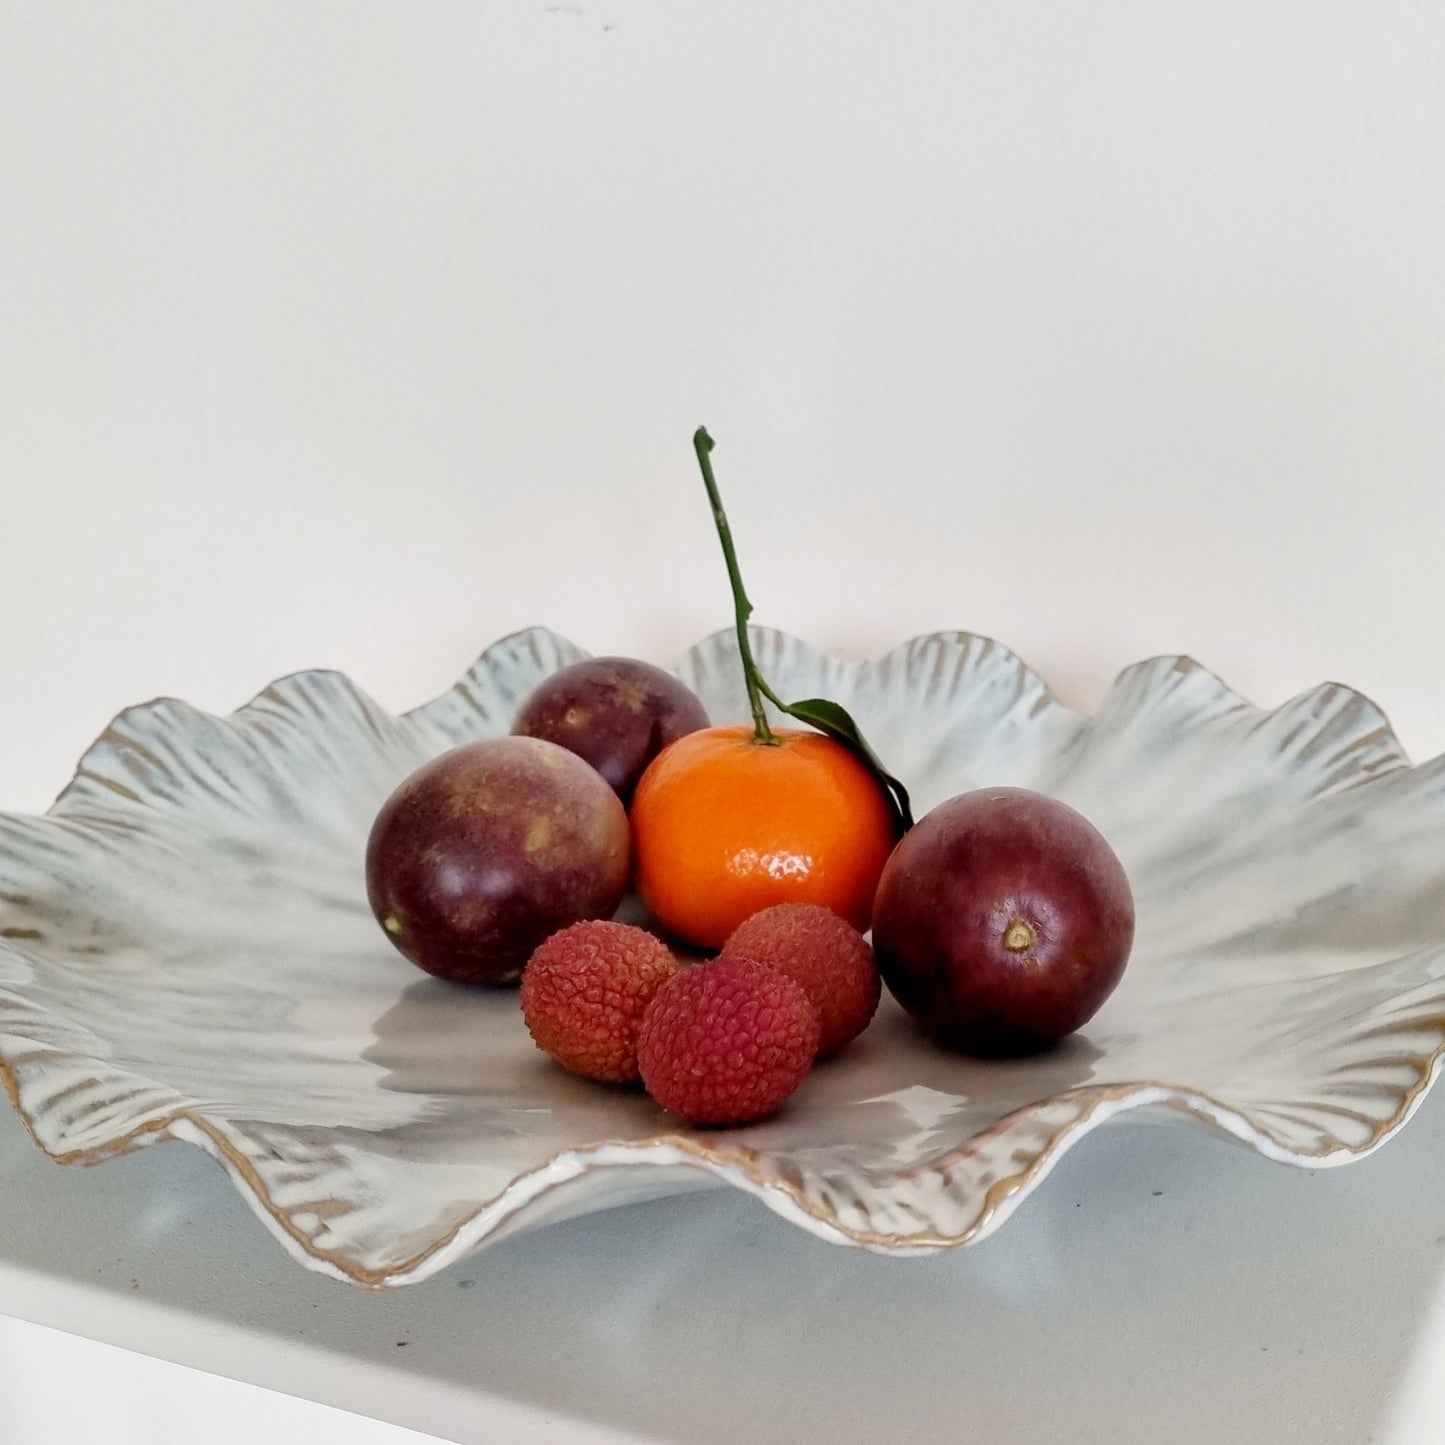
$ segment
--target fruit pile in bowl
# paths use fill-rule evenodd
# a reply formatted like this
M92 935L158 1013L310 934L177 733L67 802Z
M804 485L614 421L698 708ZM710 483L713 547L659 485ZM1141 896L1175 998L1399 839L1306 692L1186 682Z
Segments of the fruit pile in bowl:
M694 1125L749 1124L781 1109L818 1058L836 1054L869 1025L884 983L921 1030L942 1046L978 1056L1029 1054L1061 1040L1092 1018L1122 977L1134 935L1134 904L1124 868L1101 834L1075 810L1040 793L1012 787L981 788L943 801L914 826L908 795L839 704L823 697L787 703L770 687L753 657L747 625L751 613L711 463L712 439L700 429L694 443L731 582L750 723L712 726L701 703L678 679L634 658L585 659L550 675L520 706L510 735L462 745L417 769L391 794L372 827L365 866L370 907L392 943L420 969L462 985L519 986L523 1021L538 1045L564 1069L609 1086L642 1085L660 1105ZM613 919L633 883L645 911L644 926ZM768 706L804 727L778 726Z
M165 698L124 710L102 733L45 817L0 814L0 1083L38 1144L56 1161L95 1163L164 1139L190 1142L214 1156L284 1248L309 1267L369 1286L411 1283L510 1233L615 1204L725 1183L817 1237L894 1255L969 1245L1009 1220L1066 1151L1107 1121L1133 1115L1219 1130L1269 1158L1314 1169L1364 1158L1405 1126L1445 1064L1445 768L1411 764L1377 706L1332 683L1265 711L1188 657L1158 657L1126 668L1091 717L1072 712L1006 647L966 632L919 637L870 662L843 662L747 620L750 613L703 433L695 443L732 586L738 626L701 641L668 677L632 660L596 658L540 627L497 642L449 692L399 716L331 670L282 677L226 718Z

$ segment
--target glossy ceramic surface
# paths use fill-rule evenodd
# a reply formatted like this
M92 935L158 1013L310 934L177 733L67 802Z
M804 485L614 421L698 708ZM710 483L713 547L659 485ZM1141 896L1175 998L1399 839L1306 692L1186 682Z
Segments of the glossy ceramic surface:
M1161 658L1126 669L1093 719L1072 713L1006 648L966 633L921 637L874 663L838 663L779 633L755 631L760 664L782 694L838 698L913 792L916 813L970 786L1007 783L1043 789L1079 808L1108 835L1130 872L1138 910L1137 946L1122 985L1084 1032L1044 1057L977 1063L929 1047L888 1002L860 1041L814 1071L779 1118L741 1131L681 1131L644 1096L587 1084L557 1071L529 1043L512 992L464 991L419 974L390 948L366 909L361 860L370 821L392 786L418 763L456 743L502 732L534 683L582 653L553 634L538 629L498 642L449 694L395 718L334 672L287 677L226 720L165 699L123 712L89 751L47 817L0 816L0 1077L39 1144L58 1161L91 1163L163 1138L190 1141L214 1154L280 1241L306 1265L361 1284L398 1284L426 1276L505 1232L609 1205L724 1181L827 1240L904 1254L970 1242L999 1226L1083 1133L1128 1109L1217 1126L1274 1160L1319 1166L1362 1158L1404 1123L1438 1070L1445 1043L1445 761L1412 768L1377 707L1347 688L1329 684L1263 713L1189 659ZM722 633L697 646L677 669L719 722L746 716L733 640Z

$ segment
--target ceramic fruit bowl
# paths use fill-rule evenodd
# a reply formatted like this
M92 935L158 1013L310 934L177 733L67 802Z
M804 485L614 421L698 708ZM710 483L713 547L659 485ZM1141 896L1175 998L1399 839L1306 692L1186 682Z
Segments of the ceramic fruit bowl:
M522 1029L515 991L462 990L418 973L393 950L368 912L362 874L364 844L376 809L403 775L449 746L502 732L537 681L584 654L540 628L498 642L446 696L394 717L335 672L284 678L228 719L164 699L124 711L82 759L75 778L45 817L0 816L0 1077L37 1143L60 1162L98 1162L157 1140L183 1139L212 1153L285 1248L306 1266L368 1286L420 1280L506 1233L618 1203L728 1183L823 1239L901 1255L970 1243L998 1228L1084 1133L1129 1110L1223 1130L1271 1159L1318 1168L1365 1157L1405 1123L1437 1072L1445 1046L1445 760L1412 768L1379 709L1351 689L1329 684L1264 713L1187 658L1151 659L1123 672L1094 718L1070 712L1014 654L986 639L954 632L916 639L874 663L839 663L778 632L754 631L759 663L783 696L829 696L844 704L913 794L916 813L979 784L1023 785L1064 798L1102 829L1128 868L1139 914L1135 949L1122 984L1083 1032L1043 1056L976 1063L923 1042L887 998L871 1028L836 1059L819 1066L776 1119L732 1131L685 1131L642 1094L590 1085L551 1066ZM747 716L734 638L720 633L693 648L677 670L719 723Z

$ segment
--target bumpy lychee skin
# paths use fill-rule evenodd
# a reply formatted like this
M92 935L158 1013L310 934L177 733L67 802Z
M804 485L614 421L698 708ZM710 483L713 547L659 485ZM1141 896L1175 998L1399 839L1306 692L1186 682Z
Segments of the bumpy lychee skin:
M869 942L845 920L825 907L808 904L780 904L762 910L741 924L730 936L722 952L722 958L748 958L782 971L802 987L818 1013L820 1026L819 1056L831 1055L862 1032L875 1013L881 995L881 980Z
M721 959L684 971L660 990L646 1012L638 1042L638 1059L643 1084L658 1104L695 1125L726 1125L752 1122L776 1112L797 1087L814 1061L819 1041L818 1017L804 990L784 973L748 959Z
M576 923L551 935L533 953L522 975L520 996L525 1024L538 1046L566 1070L605 1083L625 1084L638 1080L637 1038L646 1009L660 988L678 973L678 963L668 948L656 937L639 928L606 920Z

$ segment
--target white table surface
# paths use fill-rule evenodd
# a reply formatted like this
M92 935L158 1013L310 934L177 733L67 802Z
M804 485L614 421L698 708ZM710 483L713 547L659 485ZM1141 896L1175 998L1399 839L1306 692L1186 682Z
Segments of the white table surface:
M1445 9L1409 3L776 4L593 0L565 3L0 4L0 806L40 810L117 707L163 692L224 712L290 669L335 665L396 708L442 691L490 639L543 620L591 648L670 660L729 613L687 438L708 422L759 618L854 656L935 627L972 627L1016 646L1076 705L1093 706L1121 666L1152 653L1188 650L1263 704L1335 677L1372 694L1418 758L1445 748L1445 265ZM363 1415L456 1440L1079 1440L1413 1445L1445 1438L1445 1098L1432 1098L1401 1137L1368 1163L1318 1176L1283 1170L1202 1133L1119 1124L1084 1142L996 1238L946 1258L886 1261L814 1243L742 1199L712 1194L618 1211L503 1244L433 1282L387 1297L348 1291L289 1264L206 1159L175 1145L82 1173L51 1167L0 1117L0 1440L29 1445L84 1438L90 1409L117 1445L159 1445L166 1402L186 1401L174 1440L399 1440Z

